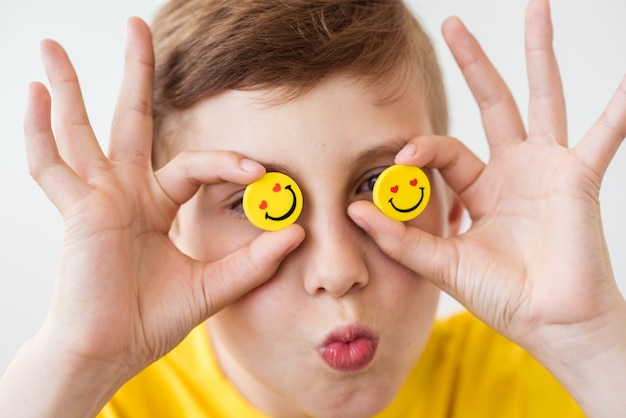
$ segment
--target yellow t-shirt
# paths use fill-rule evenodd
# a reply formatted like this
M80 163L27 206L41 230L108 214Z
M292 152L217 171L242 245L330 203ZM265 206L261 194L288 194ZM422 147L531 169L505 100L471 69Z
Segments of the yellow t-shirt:
M571 398L549 373L524 351L467 313L462 313L436 323L429 341L421 358L396 398L377 418L402 418L406 417L433 418L549 418L585 417ZM100 413L99 418L213 417L218 418L267 418L267 416L253 409L222 374L212 351L206 327L200 325L175 349L124 385Z

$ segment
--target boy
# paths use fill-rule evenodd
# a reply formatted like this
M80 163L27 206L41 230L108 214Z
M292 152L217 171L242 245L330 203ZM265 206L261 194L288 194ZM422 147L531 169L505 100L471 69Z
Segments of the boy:
M589 416L619 416L624 406L621 394L626 372L626 303L615 284L602 235L597 197L602 175L626 133L626 89L623 82L600 120L574 149L566 149L565 116L558 72L551 48L551 28L547 1L533 0L528 5L527 44L531 98L528 134L507 89L470 34L457 19L448 20L443 32L482 110L492 155L487 167L446 132L445 98L434 54L426 37L401 1L214 2L197 0L169 2L153 24L155 57L148 28L140 20L130 20L126 74L113 126L109 156L104 157L90 129L73 69L61 47L50 41L43 44L43 56L57 110L54 136L50 124L50 96L41 84L31 85L25 127L31 173L61 213L67 226L59 280L50 312L40 332L22 348L0 383L0 410L3 416L119 416L430 416L548 416L580 413L561 389L529 356L466 315L431 330L440 288L449 293L499 333L519 344L550 370ZM244 187L267 171L285 172L297 181L306 199L298 223L278 232L262 233L245 219L240 202ZM387 218L368 202L378 174L393 163L425 167L433 187L430 205L416 220L400 223ZM464 206L473 220L471 231L457 236ZM541 401L547 395L558 411Z

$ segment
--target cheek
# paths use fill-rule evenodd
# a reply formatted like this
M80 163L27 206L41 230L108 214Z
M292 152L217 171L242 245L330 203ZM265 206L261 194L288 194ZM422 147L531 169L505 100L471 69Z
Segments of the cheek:
M240 338L254 340L256 335L280 334L293 333L292 328L297 328L297 324L303 324L298 317L303 310L299 303L303 298L302 293L296 285L297 280L283 280L278 272L277 275L262 285L246 294L233 303L229 305L217 314L215 318L229 329L237 329L237 334Z
M392 260L388 259L378 264L380 273L368 284L369 290L374 294L370 299L371 308L388 321L384 326L391 330L402 328L402 332L395 334L400 338L405 337L409 340L413 340L418 335L420 339L429 332L431 320L436 312L440 292L438 288L424 278Z
M379 296L386 299L387 311L386 315L385 338L381 338L381 344L385 344L381 349L381 353L384 357L381 362L388 370L395 372L394 384L399 385L405 380L415 364L419 359L429 338L436 315L440 292L437 288L424 278L416 277L412 274L400 275L395 280L397 284L384 291Z
M298 376L284 371L311 369L313 346L312 339L317 334L311 322L311 311L300 302L307 302L296 291L290 283L275 283L281 280L276 278L247 294L212 317L208 321L211 336L223 346L229 358L236 364L270 386L289 393L289 387L297 387L301 382Z

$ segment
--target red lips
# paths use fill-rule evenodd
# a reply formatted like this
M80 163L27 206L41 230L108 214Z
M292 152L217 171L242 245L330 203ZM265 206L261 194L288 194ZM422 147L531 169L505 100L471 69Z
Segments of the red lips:
M324 362L333 369L343 372L354 372L363 369L370 364L376 353L378 339L371 331L364 327L358 326L350 326L338 329L329 335L318 349L318 352Z

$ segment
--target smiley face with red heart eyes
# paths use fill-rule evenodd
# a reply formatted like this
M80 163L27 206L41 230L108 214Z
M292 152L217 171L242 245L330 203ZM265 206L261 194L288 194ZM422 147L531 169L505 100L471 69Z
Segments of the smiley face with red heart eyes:
M391 218L400 221L407 221L416 217L425 209L429 201L431 192L431 188L429 180L425 173L419 167L400 165L393 165L384 170L377 178L373 190L373 200L375 205L384 213Z
M301 213L303 204L303 199L301 191L293 179L284 174L276 172L268 172L260 179L248 185L244 191L243 200L243 206L244 212L251 223L259 228L270 231L274 231L279 230L295 222Z

